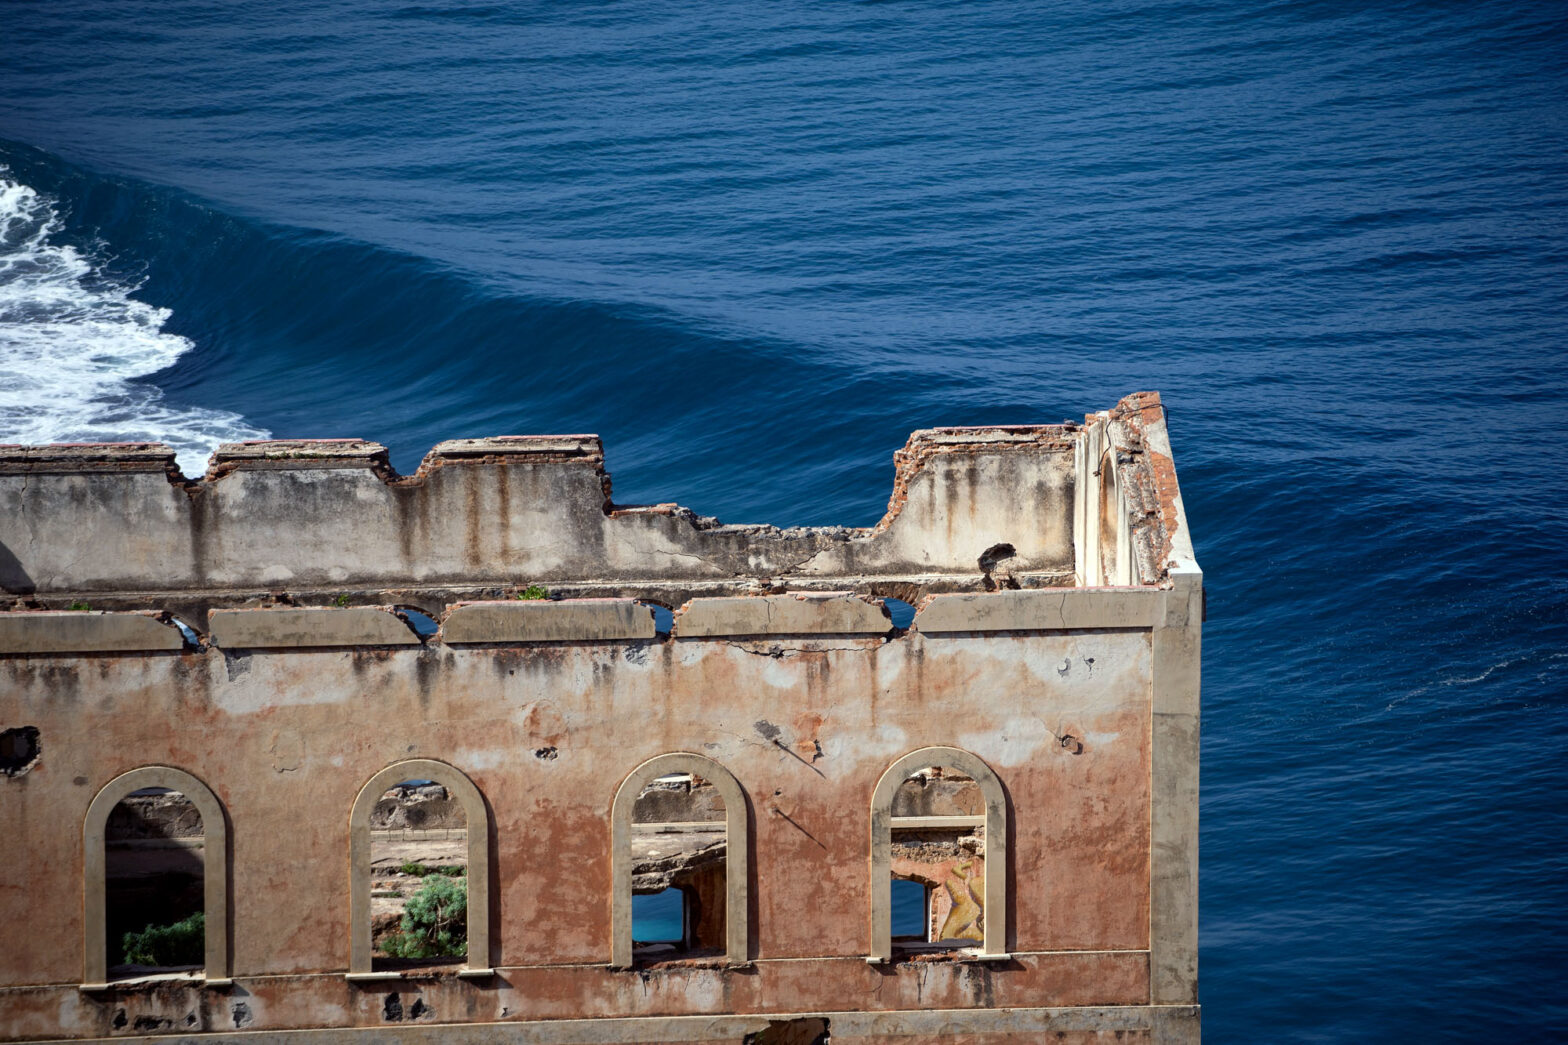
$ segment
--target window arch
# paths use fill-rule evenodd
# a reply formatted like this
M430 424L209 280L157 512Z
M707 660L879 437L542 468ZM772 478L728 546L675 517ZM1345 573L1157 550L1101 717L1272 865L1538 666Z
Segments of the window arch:
M464 812L467 850L466 963L459 977L491 976L489 920L489 819L482 793L464 773L447 763L417 758L396 763L375 774L360 791L353 806L350 823L350 960L348 976L355 979L396 978L399 973L374 970L372 954L371 906L371 815L381 797L388 789L404 781L425 780L441 785L459 802Z
M228 941L228 858L227 825L223 805L201 780L182 770L165 766L146 766L126 772L111 781L92 799L84 823L84 987L91 989L107 987L108 975L106 830L111 812L132 793L153 788L179 792L195 806L202 823L203 906L204 920L204 979L211 986L231 983Z
M611 813L612 873L611 919L612 931L612 967L622 969L633 966L632 906L633 886L632 836L635 805L644 788L659 777L689 773L713 784L724 803L725 845L724 889L725 893L725 960L738 966L749 962L748 905L748 807L742 787L726 769L710 758L692 753L678 752L656 756L634 769L616 792Z
M891 897L893 831L925 830L936 831L984 828L983 939L978 953L981 958L1007 959L1008 814L1006 797L1000 779L979 757L957 748L927 747L904 755L885 771L874 789L870 818L871 938L867 961L874 963L886 962L892 958ZM929 767L953 768L976 782L984 807L976 813L961 815L895 815L895 798L904 782L919 770Z

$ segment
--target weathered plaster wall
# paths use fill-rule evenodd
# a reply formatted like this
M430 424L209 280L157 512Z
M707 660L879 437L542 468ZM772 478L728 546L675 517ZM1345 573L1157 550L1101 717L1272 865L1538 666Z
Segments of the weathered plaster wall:
M897 493L886 518L874 529L723 526L673 505L626 507L612 504L598 437L523 437L442 443L413 477L394 477L386 464L386 448L358 441L228 444L217 453L205 480L188 482L172 472L173 450L152 444L67 448L0 448L0 589L16 595L202 592L210 605L237 589L441 588L470 590L540 582L590 592L601 586L642 590L678 602L694 591L721 590L741 577L841 588L843 578L911 577L979 583L982 555L1000 543L1012 546L1012 570L1035 587L1071 581L1073 442L1059 427L916 432L900 458Z
M230 450L202 483L170 482L159 451L120 448L85 468L79 451L0 452L0 576L18 607L0 614L0 727L37 727L41 756L0 783L0 836L30 857L0 878L0 923L43 928L10 934L0 952L0 1041L192 1032L297 1032L364 1027L413 1043L422 1026L460 1022L505 1026L508 1041L716 1040L769 1014L832 1019L835 1040L928 1040L1196 1040L1197 658L1203 599L1155 397L1138 396L1080 426L919 432L900 455L889 517L868 531L719 527L677 508L623 509L610 505L596 441L578 437L445 444L408 480L389 475L378 449L361 444ZM208 784L228 817L230 986L171 983L83 992L83 812L117 774L146 765L176 766ZM450 762L478 786L488 811L491 953L470 957L494 976L348 980L348 819L356 794L383 767L413 757ZM869 800L880 775L900 756L931 745L974 753L999 776L1008 798L1008 958L869 963ZM693 751L730 770L748 802L750 960L610 970L610 806L621 780L649 757ZM902 633L874 601L801 591L935 595ZM1114 513L1084 471L1090 437L1116 457ZM578 598L544 604L479 601L536 581ZM419 637L383 607L425 605L442 621L438 637ZM655 633L651 610L627 598L660 599L678 608L672 636ZM155 615L173 608L202 633L190 641ZM94 612L35 613L88 595ZM1086 543L1130 549L1083 562Z
M56 926L51 935L25 935L0 953L3 982L75 984L81 970L81 839L59 825L79 822L85 803L113 776L150 760L174 764L204 779L224 803L232 827L234 968L237 979L346 968L347 812L364 780L388 763L411 757L438 757L465 771L484 792L493 816L498 966L511 989L460 995L491 1019L504 1007L538 1018L868 1005L857 993L876 987L877 1007L921 1006L952 970L883 973L864 966L868 798L882 769L911 748L954 743L983 757L1007 784L1014 811L1014 971L970 971L952 982L961 1005L963 977L985 977L993 1004L1132 1004L1147 998L1150 636L1133 630L1074 634L723 642L688 640L566 647L157 654L136 656L0 659L0 676L17 715L40 728L45 755L27 776L8 782L4 831L33 858L6 876L7 904ZM681 989L653 989L641 974L609 972L609 804L621 776L646 758L692 748L734 769L753 807L754 970L670 972ZM303 980L277 1001L248 1003L261 1027L380 1023L377 1010L333 976ZM65 1015L67 1034L109 1033L118 1004L65 989L38 993L28 1036ZM840 956L841 974L797 976L789 957ZM31 1006L10 993L3 1000L12 1029Z
M751 795L755 828L758 958L865 954L865 836L870 791L887 764L915 747L949 743L973 751L994 767L1014 793L1018 950L1144 948L1147 944L1148 634L1092 632L1079 635L727 642L679 641L572 647L169 654L96 658L3 658L0 673L17 717L39 727L45 755L31 772L6 786L18 842L41 858L8 875L5 885L77 923L79 896L79 839L61 830L108 779L151 760L171 763L207 781L229 810L234 858L236 967L269 974L344 966L345 868L321 855L344 851L349 807L365 780L387 763L418 756L445 760L467 773L486 795L494 816L503 914L500 961L510 964L607 960L608 807L616 784L635 764L665 751L693 749L731 768ZM81 962L66 937L26 940L0 954L4 982L75 982ZM811 878L774 871L795 861L811 863Z

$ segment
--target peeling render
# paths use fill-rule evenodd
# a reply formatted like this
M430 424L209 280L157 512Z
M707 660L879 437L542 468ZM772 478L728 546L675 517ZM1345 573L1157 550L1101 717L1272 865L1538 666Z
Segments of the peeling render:
M379 1040L592 1041L1196 1041L1198 692L1202 599L1158 395L1143 392L1074 425L921 430L896 456L888 514L871 529L725 525L676 505L616 505L596 436L508 437L440 443L412 476L396 475L379 445L345 439L224 445L200 479L179 475L169 448L148 444L0 448L0 835L23 853L0 890L0 922L32 927L0 947L0 1041L192 1038L341 1043L369 1031ZM375 952L418 888L401 869L409 862L445 867L467 879L472 950L460 963L391 966ZM102 941L161 880L176 874L207 913L204 966L117 972ZM621 948L631 895L675 885L693 898L690 938L679 948ZM877 919L894 876L922 881L934 891L926 942L890 941ZM915 767L888 788L889 839L877 857L877 785L894 765ZM895 628L885 599L913 604L913 624ZM920 763L928 748L972 767ZM179 791L118 794L147 781Z

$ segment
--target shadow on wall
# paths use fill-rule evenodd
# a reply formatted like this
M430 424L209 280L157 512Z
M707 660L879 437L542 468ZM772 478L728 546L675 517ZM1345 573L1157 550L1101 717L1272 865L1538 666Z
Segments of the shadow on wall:
M36 590L36 585L14 553L2 542L0 542L0 590L8 594L23 595L33 594Z

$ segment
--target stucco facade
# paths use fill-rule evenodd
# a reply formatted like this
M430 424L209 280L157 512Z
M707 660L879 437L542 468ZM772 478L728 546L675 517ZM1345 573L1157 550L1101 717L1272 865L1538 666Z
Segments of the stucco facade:
M165 446L0 447L0 730L7 730L0 824L10 858L0 879L0 1041L178 1036L287 1042L1090 1041L1196 1042L1199 659L1203 599L1157 395L1143 393L1074 425L918 431L899 454L889 515L871 530L724 526L675 506L615 506L597 438L584 436L473 440L439 445L414 476L395 476L381 447L357 441L226 445L200 481L180 477ZM174 788L202 808L206 963L193 971L118 977L105 951L104 819L119 800L141 787ZM369 809L390 782L434 779L466 813L469 954L461 964L392 967L370 953ZM661 957L632 946L630 826L638 787L676 773L713 784L722 810L704 830L725 845L723 940L707 950ZM916 831L971 831L984 842L969 902L984 910L984 931L961 945L900 946L887 922L891 836ZM943 765L984 798L967 816L902 817L891 797L908 769ZM913 625L895 628L884 599L913 604ZM423 635L398 610L428 613L441 630ZM534 584L552 597L518 600Z

